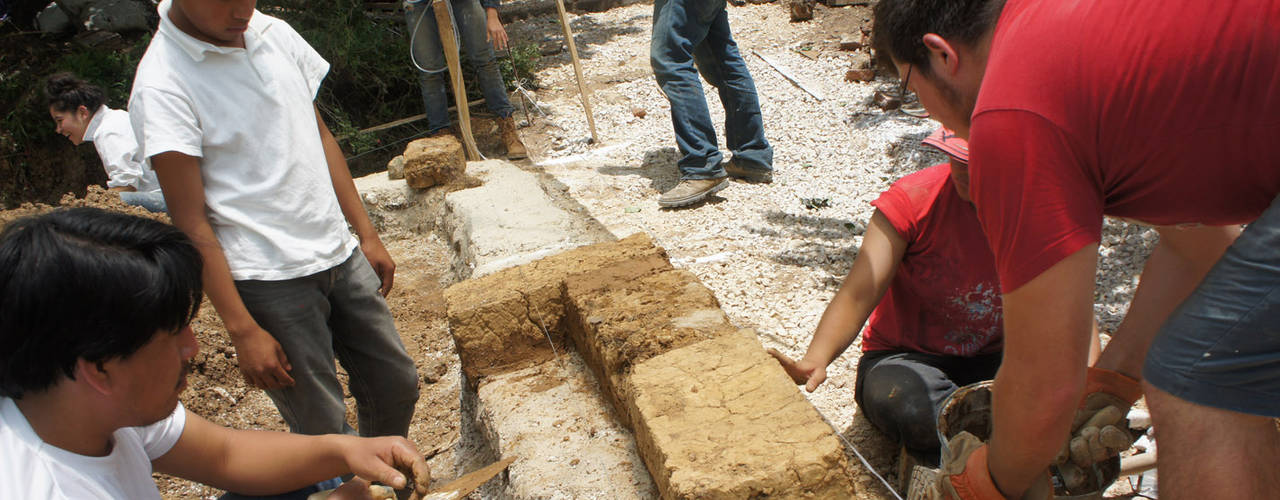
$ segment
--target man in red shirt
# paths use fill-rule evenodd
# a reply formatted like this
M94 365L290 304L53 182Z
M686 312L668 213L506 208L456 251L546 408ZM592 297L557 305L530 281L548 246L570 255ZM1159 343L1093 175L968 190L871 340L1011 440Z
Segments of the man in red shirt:
M992 437L985 446L951 446L938 487L949 495L966 498L1016 497L1041 484L1071 431L1085 439L1076 413L1087 417L1107 407L1123 409L1145 393L1160 440L1161 494L1171 498L1263 498L1279 489L1280 436L1272 419L1280 416L1280 229L1280 159L1261 145L1280 133L1280 4L1270 0L1243 0L1225 4L1187 1L882 0L876 7L875 43L934 117L970 141L972 167L970 192L994 256L1003 292L1006 355L996 379ZM1116 334L1094 368L1085 369L1100 226L1105 214L1154 224L1162 237L1148 261L1126 318L1127 332ZM1084 465L1115 453L1120 446L1101 442L1095 428L1070 460ZM1252 223L1228 251L1241 223Z

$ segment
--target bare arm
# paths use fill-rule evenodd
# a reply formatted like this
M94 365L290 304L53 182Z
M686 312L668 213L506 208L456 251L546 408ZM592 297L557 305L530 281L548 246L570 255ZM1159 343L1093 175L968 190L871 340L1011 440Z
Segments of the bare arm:
M499 18L498 9L491 7L486 7L486 24L487 38L496 52L508 49L508 36Z
M395 264L382 242L369 217L351 176L344 154L322 118L318 107L313 106L334 190L343 214L358 236L362 252L382 281L380 292L385 298L392 289L395 268Z
M1013 292L1004 294L1005 346L1002 365L997 374L993 391L993 434L989 442L988 466L992 480L1007 497L1018 498L1044 473L1059 451L1069 432L1074 412L1084 390L1093 318L1092 305L1098 244L1091 244L1072 254Z
M887 290L906 250L907 243L878 209L872 215L858 254L847 277L822 316L805 355L801 360L794 362L776 351L770 350L798 384L805 384L808 391L813 392L826 378L825 367L844 352L858 336L864 324Z
M188 411L183 433L172 449L153 462L156 470L238 493L252 495L276 494L294 490L347 473L354 473L366 480L378 481L396 488L403 488L411 478L414 482L420 495L425 494L431 477L426 462L413 443L401 437L364 438L342 435L311 436L279 432L234 430L216 425ZM404 472L410 473L412 477L407 479Z
M1156 228L1160 235L1160 240L1154 248L1144 267L1140 282L1125 318L1118 328L1097 364L1099 368L1111 370L1141 380L1141 369L1148 349L1160 327L1179 304L1190 294L1242 230L1237 226L1211 226L1184 228L1166 226Z
M249 313L236 289L224 254L205 213L205 196L198 158L171 151L152 156L151 161L162 188L171 219L175 225L191 238L202 255L204 290L220 316L236 348L241 370L248 384L255 387L272 388L292 385L294 381L287 372L291 368L278 342L259 326Z

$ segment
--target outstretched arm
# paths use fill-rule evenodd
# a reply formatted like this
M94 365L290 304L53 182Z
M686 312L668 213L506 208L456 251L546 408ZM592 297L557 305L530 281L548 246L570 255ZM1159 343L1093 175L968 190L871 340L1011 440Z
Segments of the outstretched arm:
M322 118L319 109L313 105L318 128L320 134L333 187L345 218L355 231L360 242L360 247L365 256L381 280L380 292L385 298L390 292L394 281L395 264L382 242L370 219L354 183L343 152Z
M172 449L154 462L155 470L234 492L250 495L264 495L284 493L351 472L368 481L377 481L398 489L413 483L419 496L426 494L430 479L429 467L413 443L401 437L362 438L337 434L313 436L280 432L235 430L216 425L188 411L183 433Z
M858 254L847 277L822 316L805 355L800 361L793 361L775 350L770 350L797 384L805 384L808 391L813 392L826 378L825 368L848 348L856 338L873 310L885 294L906 250L906 242L882 213L877 209L871 217Z

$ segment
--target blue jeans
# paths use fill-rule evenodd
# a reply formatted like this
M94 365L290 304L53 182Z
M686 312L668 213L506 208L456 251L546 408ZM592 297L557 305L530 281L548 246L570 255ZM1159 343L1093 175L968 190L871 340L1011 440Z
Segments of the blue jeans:
M450 123L448 111L449 102L446 94L447 62L443 52L434 15L429 6L430 2L424 1L420 3L405 2L405 16L411 39L411 56L418 70L420 84L428 122L428 132L434 132L448 127ZM457 39L461 45L460 52L476 71L476 76L489 111L501 118L510 117L514 110L507 96L504 83L492 49L487 39L486 15L478 0L451 0Z
M1238 239L1228 249L1189 297L1170 315L1148 351L1142 376L1154 386L1185 401L1236 412L1280 418L1280 251L1280 199L1279 195L1261 216L1247 227Z
M349 374L348 386L357 403L356 414L361 436L406 435L418 396L418 374L414 363L404 348L385 300L378 292L381 281L360 250L356 249L350 258L338 266L312 275L280 281L240 280L235 285L252 317L280 343L293 369L289 372L296 385L266 391L293 432L303 434L355 434L347 422L343 388L337 376L334 360L335 356Z
M670 102L671 114L677 141L682 157L678 162L681 178L688 180L724 177L723 154L718 150L716 135L699 78L699 73L718 90L726 115L726 142L737 164L747 169L772 170L773 151L765 137L757 94L753 79L731 35L724 0L655 0L650 59L658 84Z
M123 191L119 193L122 202L128 205L141 207L151 212L167 212L167 206L164 198L162 192L131 192Z

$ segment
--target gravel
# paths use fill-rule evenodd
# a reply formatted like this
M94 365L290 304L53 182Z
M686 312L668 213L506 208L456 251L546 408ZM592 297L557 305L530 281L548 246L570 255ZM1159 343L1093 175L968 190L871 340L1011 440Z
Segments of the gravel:
M692 270L715 293L734 324L756 329L763 344L793 356L802 356L821 314L851 266L872 208L868 203L899 177L943 160L942 156L918 145L938 124L896 112L882 112L870 103L874 90L896 88L896 79L885 77L866 83L847 83L843 77L856 54L836 49L842 33L825 33L819 22L791 23L781 2L728 8L733 33L757 84L767 137L775 148L775 178L769 186L737 182L694 209L658 210L657 196L677 183L676 152L668 104L653 79L648 60L652 5L632 5L600 13L570 15L585 75L593 91L594 116L601 143L592 145L567 51L543 58L538 99L550 116L535 116L528 135L535 164L568 188L569 194L592 216L619 237L643 230L669 251L674 265ZM1142 265L1157 237L1150 229L1108 219L1102 244L1095 309L1104 332L1113 330L1122 319ZM866 443L869 433L858 432L853 397L854 370L859 349L857 344L828 368L829 382L808 397L830 422L858 445L882 449L871 462L883 473L894 458L882 456L885 443ZM509 27L514 41L531 40L548 43L559 39L557 19L544 16ZM770 57L824 98L819 100L797 87L754 54L755 50ZM723 134L723 111L713 88L704 83L716 128ZM801 47L817 50L813 60L795 51Z

